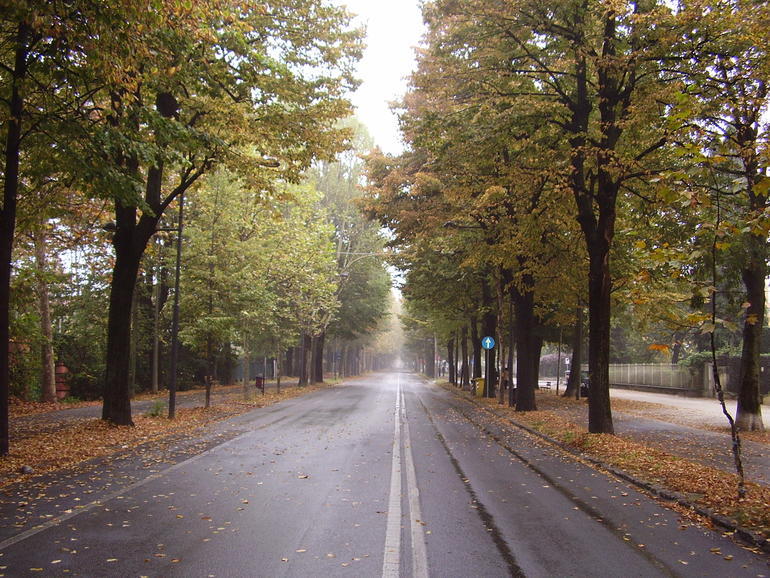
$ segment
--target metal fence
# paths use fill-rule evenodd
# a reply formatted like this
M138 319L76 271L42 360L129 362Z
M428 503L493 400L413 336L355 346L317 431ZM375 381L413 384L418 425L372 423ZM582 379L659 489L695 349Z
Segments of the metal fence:
M668 364L609 364L609 380L611 385L630 386L643 386L676 390L702 390L701 377L691 372L689 368Z

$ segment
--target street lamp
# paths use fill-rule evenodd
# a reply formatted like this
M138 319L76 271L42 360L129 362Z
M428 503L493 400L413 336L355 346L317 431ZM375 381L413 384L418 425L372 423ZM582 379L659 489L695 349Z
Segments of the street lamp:
M180 281L182 246L183 225L184 191L180 194L179 209L179 214L177 230L177 239L175 273L175 287L172 318L172 331L169 394L168 419L175 419L177 380L178 348L179 310Z

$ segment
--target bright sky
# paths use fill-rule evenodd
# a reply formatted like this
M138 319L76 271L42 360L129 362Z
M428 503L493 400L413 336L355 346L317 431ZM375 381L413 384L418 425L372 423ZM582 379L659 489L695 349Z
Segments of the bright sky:
M363 82L352 98L358 119L367 126L377 145L386 153L397 154L403 151L396 116L390 111L389 103L400 98L406 90L406 78L414 68L414 47L418 45L423 31L422 19L418 0L335 0L341 4L347 4L350 11L358 15L360 20L367 28L367 48L359 65L358 76Z

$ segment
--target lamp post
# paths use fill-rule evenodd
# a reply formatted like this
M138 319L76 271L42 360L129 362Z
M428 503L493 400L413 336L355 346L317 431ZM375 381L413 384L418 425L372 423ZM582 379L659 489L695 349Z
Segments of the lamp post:
M183 222L184 192L180 193L179 212L179 217L177 231L177 239L175 271L175 287L172 318L172 330L171 351L169 395L168 419L175 419L176 401L178 352L179 306L181 262L182 248Z

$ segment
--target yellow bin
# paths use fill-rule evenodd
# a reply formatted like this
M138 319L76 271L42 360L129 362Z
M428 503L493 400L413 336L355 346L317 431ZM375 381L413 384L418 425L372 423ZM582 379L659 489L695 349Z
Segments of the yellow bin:
M484 378L475 378L473 381L475 385L475 395L478 397L483 397L484 394L485 380Z

